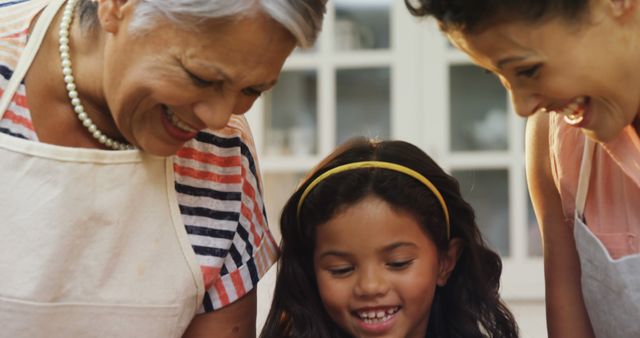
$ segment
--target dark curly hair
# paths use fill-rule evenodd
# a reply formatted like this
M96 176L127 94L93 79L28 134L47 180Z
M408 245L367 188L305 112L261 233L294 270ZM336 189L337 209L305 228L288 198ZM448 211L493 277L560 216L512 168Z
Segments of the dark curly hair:
M405 0L406 5L411 13L416 16L433 16L438 22L444 31L457 30L464 32L472 32L480 30L496 22L503 22L511 20L524 20L532 22L549 17L559 16L573 20L581 18L588 8L589 0Z
M323 305L316 280L313 257L316 241L316 227L328 221L337 213L369 196L380 198L397 210L401 210L415 216L443 255L449 245L444 214L439 203L431 191L413 177L393 171L377 168L356 169L338 173L326 178L309 193L303 204L299 222L297 216L297 204L304 189L317 177L332 168L348 163L371 160L391 162L411 168L430 180L441 193L450 212L451 237L461 240L461 255L445 286L437 288L431 309L427 337L469 338L474 337L511 338L519 336L517 326L512 315L502 302L498 292L502 265L500 257L488 248L479 231L472 208L461 196L457 181L445 172L426 154L414 145L400 141L375 141L359 138L346 143L335 151L311 172L285 205L281 215L282 253L279 263L273 302L260 338L343 338L349 335L331 320Z

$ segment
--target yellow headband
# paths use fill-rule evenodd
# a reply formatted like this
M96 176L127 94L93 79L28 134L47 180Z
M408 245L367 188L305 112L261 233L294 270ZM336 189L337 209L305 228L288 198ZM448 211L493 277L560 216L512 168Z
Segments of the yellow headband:
M416 171L407 167L393 163L378 161L362 161L350 163L333 168L325 172L312 181L303 192L299 200L297 208L297 219L299 220L302 206L305 199L312 189L316 186L323 180L328 177L337 173L355 169L368 168L381 168L396 171L410 176L416 179L425 185L435 195L441 206L444 214L447 227L447 238L450 238L450 220L447 206L441 194L431 181Z

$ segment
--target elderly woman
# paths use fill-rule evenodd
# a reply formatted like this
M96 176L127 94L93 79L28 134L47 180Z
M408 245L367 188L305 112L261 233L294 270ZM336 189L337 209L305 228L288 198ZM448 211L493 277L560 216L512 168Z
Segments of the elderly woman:
M526 0L508 1L486 0L421 0L407 2L416 15L435 17L450 40L477 64L498 76L511 94L515 110L521 116L529 117L527 127L527 174L532 200L543 234L548 328L550 337L640 337L640 161L640 67L640 2L636 0Z
M68 0L4 0L0 4L0 174L3 191L0 202L0 337L255 337L256 283L276 259L277 249L266 224L259 177L250 132L242 115L262 93L274 86L285 59L296 45L310 46L319 32L326 0Z

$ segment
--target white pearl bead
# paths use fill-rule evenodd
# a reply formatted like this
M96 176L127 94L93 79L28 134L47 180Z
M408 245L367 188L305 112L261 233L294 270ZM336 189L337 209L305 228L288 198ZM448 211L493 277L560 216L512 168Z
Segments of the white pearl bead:
M66 87L71 104L78 118L96 140L100 143L114 150L119 150L134 149L132 146L123 144L108 137L101 132L86 113L83 106L80 101L72 73L69 43L69 30L74 12L75 5L77 0L68 0L62 16L59 29L59 47L62 70Z

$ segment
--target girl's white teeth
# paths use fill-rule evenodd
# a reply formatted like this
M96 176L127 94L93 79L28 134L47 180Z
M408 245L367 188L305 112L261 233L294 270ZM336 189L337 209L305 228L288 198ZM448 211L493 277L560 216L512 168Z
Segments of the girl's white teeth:
M178 128L186 132L194 132L198 131L194 129L176 117L172 111L168 108L166 108L165 111L166 115L169 119L172 124Z
M395 307L387 310L369 311L358 311L357 313L360 318L366 323L370 324L383 322L389 320L399 309L399 307Z

